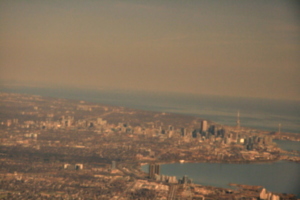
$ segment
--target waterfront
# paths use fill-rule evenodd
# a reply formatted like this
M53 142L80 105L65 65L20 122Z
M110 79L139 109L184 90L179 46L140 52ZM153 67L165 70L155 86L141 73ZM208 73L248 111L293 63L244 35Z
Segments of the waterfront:
M152 134L156 129L152 127L147 129L150 137L145 138L145 135L140 132L128 135L127 130L123 130L125 124L117 122L137 122L139 130L142 127L148 127L146 123L148 118L152 122L153 118L157 117L157 113L140 111L133 112L124 108L96 105L79 101L69 101L62 99L42 98L44 97L12 94L3 94L3 102L7 102L6 116L18 116L14 119L4 118L3 124L3 136L6 147L19 141L24 145L19 146L19 152L25 151L28 147L29 141L33 151L40 155L44 156L41 151L49 155L49 151L55 154L52 150L64 152L68 149L70 153L75 151L70 145L84 149L77 151L76 155L84 155L84 158L88 158L95 154L90 150L96 148L101 153L101 157L110 161L119 159L125 161L122 173L138 177L146 178L146 175L139 172L129 171L125 169L128 161L136 161L139 163L149 162L150 151L155 150L155 156L152 162L161 163L172 163L182 159L186 159L195 162L190 168L185 168L186 164L180 165L178 171L173 172L179 179L183 175L187 175L194 179L195 183L221 187L212 189L215 190L224 191L224 187L228 187L228 183L235 183L255 185L261 185L273 192L280 192L295 193L289 189L294 189L288 183L295 187L299 187L298 176L299 169L297 164L295 169L295 167L284 164L280 169L276 171L277 167L270 163L270 160L274 161L278 160L276 156L270 155L266 151L260 152L255 148L253 151L258 157L249 156L243 157L243 152L233 148L228 149L225 143L213 147L209 144L209 140L203 136L204 141L190 140L185 141L183 137L174 136L168 139L162 135ZM161 114L160 122L164 124L171 124L175 122L172 117L176 116L177 127L183 127L182 123L186 120L194 122L195 117L190 116ZM268 185L268 182L262 182L263 180L272 181L277 184L281 183L287 186L289 190L282 190L274 189ZM260 164L259 168L253 169L250 167L257 164L229 164L246 160L248 163L254 159L258 162L269 162L269 164ZM265 148L272 153L279 155L278 149L268 145L262 145L261 147ZM274 179L272 174L279 174L283 171L288 171L291 176L285 176ZM64 141L62 147L59 143L55 148L49 148L50 141ZM42 113L52 113L52 117L57 116L51 120L44 121ZM32 130L41 130L34 134L27 134L23 135L23 131L26 127ZM78 162L83 162L87 170L91 160L86 160L79 156ZM172 171L169 168L174 169L175 164L171 164L166 170L161 169L161 174L166 174ZM227 157L221 159L211 151L220 152ZM196 164L201 162L221 162L218 164L212 164L206 163L207 167L203 168L203 164ZM21 121L23 114L29 114L30 118L25 121ZM14 111L18 115L11 115L9 107L15 107ZM105 116L105 119L113 120L108 124L98 116ZM74 113L70 116L64 117L60 113L70 113L71 110ZM27 105L29 111L20 112L18 108L24 109ZM198 128L200 119L197 118L198 121L194 124L193 128ZM18 152L10 151L11 155L20 155ZM32 117L37 117L38 121L29 121ZM53 105L59 105L54 112L52 109ZM91 159L100 161L98 155ZM12 170L12 164L4 169ZM81 118L74 120L73 116L80 116ZM266 171L271 172L271 175L265 176ZM52 134L59 130L62 134ZM85 148L93 145L97 145L93 148ZM6 137L8 132L10 132L10 138ZM123 118L128 115L132 118ZM168 115L172 120L167 120ZM136 131L136 126L131 128ZM67 142L62 138L68 138ZM137 144L140 146L131 148ZM28 154L27 159L32 158ZM220 164L222 162L226 162L228 164ZM144 118L140 117L143 112ZM55 160L61 159L56 156ZM76 129L81 131L75 133ZM253 179L255 182L248 182ZM28 121L32 125L28 126ZM43 144L43 149L39 146ZM4 152L9 152L9 150L4 150ZM70 158L74 163L74 158ZM203 174L209 176L205 178ZM129 182L127 187L131 187ZM45 126L40 127L41 123ZM106 145L99 146L101 143ZM243 175L236 172L240 171ZM90 137L85 140L84 137ZM223 136L218 138L222 140ZM64 148L59 151L58 148ZM48 164L46 159L45 165ZM96 120L93 116L97 116ZM100 130L108 130L103 132ZM288 143L284 143L289 147ZM144 152L145 148L148 152ZM252 175L249 171L253 171ZM233 165L235 168L231 169ZM191 172L195 174L188 174Z
M185 175L192 179L194 183L208 186L212 186L230 188L229 183L233 183L251 185L257 185L265 187L268 190L275 192L296 194L300 198L300 163L283 161L272 163L261 163L243 164L221 163L174 163L161 165L161 174L172 176L176 176L178 179ZM280 148L289 151L300 151L300 142L279 140L274 140ZM145 165L141 167L144 172L148 172L148 165Z
M88 90L68 89L58 88L60 89L38 88L15 88L7 90L11 92L24 93L55 97L81 100L111 105L122 106L130 108L153 111L175 113L195 116L221 124L233 126L236 125L236 116L238 109L240 113L241 126L254 128L269 131L277 131L279 122L281 125L281 131L285 132L300 133L300 105L299 101L251 98L201 95L166 93L153 93L126 91Z
M26 92L28 93L43 94L44 91L49 96L59 96L63 95L64 98L75 99L128 107L147 110L178 113L197 116L220 123L228 125L235 125L236 115L236 110L241 109L241 122L242 126L247 126L271 131L275 129L278 122L283 124L282 131L298 132L299 128L299 108L297 102L290 103L282 101L275 101L271 104L267 106L268 100L243 99L240 103L238 98L221 98L204 96L200 97L185 96L185 97L165 95L142 95L126 93L108 92L95 92L87 91L79 93L70 91L64 93L61 91L57 93L45 90L41 93L37 91ZM195 183L224 187L229 187L227 183L236 183L254 185L261 185L274 192L281 192L292 193L300 195L297 190L300 186L299 168L300 164L287 162L280 162L271 164L227 164L205 163L170 164L162 165L162 174L169 175L175 175L180 179L183 175L187 175L193 179ZM299 143L294 142L291 146L287 141L283 141L278 144L281 148L288 150L292 146L299 146ZM143 170L148 171L147 167ZM246 115L250 115L247 119Z
M230 188L229 183L234 183L241 184L262 186L273 192L288 193L296 194L300 198L300 164L292 162L281 161L274 163L245 164L214 163L187 163L179 164L181 163L165 164L161 165L161 174L172 176L176 176L178 178L182 178L182 176L186 175L193 180L193 182L201 185L221 187ZM141 167L143 171L148 172L148 164Z
M216 200L255 200L296 200L295 195L275 192L293 193L299 188L300 142L300 118L299 63L300 31L298 3L294 1L135 1L24 1L1 1L1 41L0 116L0 182L1 188L0 199L95 199L108 200L113 199ZM150 165L149 175L140 169L143 164ZM249 186L253 184L265 186L268 191L261 191L261 186ZM196 184L192 184L190 179L182 175L190 176ZM175 176L163 175L170 173Z

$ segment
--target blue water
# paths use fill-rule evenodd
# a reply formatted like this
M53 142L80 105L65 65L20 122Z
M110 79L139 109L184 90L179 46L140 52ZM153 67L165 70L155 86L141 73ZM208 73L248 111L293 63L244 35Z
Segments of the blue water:
M181 164L177 163L173 164L167 164L161 165L161 174L172 176L176 176L177 178L181 178L185 175L192 179L194 183L209 186L213 186L226 188L230 188L228 184L233 183L263 186L268 190L273 192L294 194L300 197L300 164L290 162L280 161L281 162L262 164L231 164L209 163L187 163ZM141 167L143 171L148 172L148 164Z
M298 141L294 141L278 140L274 140L281 149L288 151L294 151L292 150L299 151L300 153L300 142Z
M181 94L151 93L126 91L84 90L67 89L59 88L54 89L46 88L24 88L18 88L2 89L2 91L33 94L55 97L82 100L105 104L121 106L138 109L155 111L176 113L196 116L222 124L227 125L236 125L236 114L239 109L240 115L241 126L270 131L277 131L279 122L281 125L281 132L287 132L300 133L300 101L284 100L278 100L251 98L224 97L220 96L194 95Z
M215 96L198 95L150 93L125 91L108 91L78 90L70 89L26 88L12 88L8 89L2 88L0 91L32 94L53 97L82 100L98 103L113 105L145 110L177 113L196 116L222 124L227 125L236 125L236 114L239 109L240 115L241 126L250 127L270 131L277 131L279 122L282 126L282 132L289 132L300 133L300 101L260 99L252 98L239 98ZM287 162L279 162L271 164L226 164L204 163L168 164L162 166L162 174L169 175L175 175L180 178L184 175L188 175L196 183L223 187L227 187L229 183L235 183L264 186L269 190L276 192L296 193L300 198L300 164ZM285 142L281 143L279 141L278 145L288 150L295 147L299 149L299 143L294 143L290 144ZM147 172L147 165L142 168Z

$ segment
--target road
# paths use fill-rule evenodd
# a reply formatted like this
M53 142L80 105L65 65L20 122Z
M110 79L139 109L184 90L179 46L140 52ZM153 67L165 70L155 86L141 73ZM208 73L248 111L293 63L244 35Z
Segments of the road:
M170 185L169 194L167 199L170 200L176 199L175 198L177 189L177 185Z

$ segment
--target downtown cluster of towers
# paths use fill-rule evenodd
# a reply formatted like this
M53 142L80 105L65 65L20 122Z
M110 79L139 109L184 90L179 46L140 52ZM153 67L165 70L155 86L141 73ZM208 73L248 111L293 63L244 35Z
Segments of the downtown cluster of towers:
M225 128L220 125L209 124L208 121L204 120L201 121L199 129L189 130L187 128L183 128L177 129L173 126L169 125L167 129L163 129L161 126L157 128L151 127L153 128L134 127L120 122L117 126L111 127L107 122L101 118L97 118L96 120L79 120L75 121L73 116L66 117L62 116L57 122L51 120L44 122L42 128L48 128L55 127L59 128L69 127L78 128L82 127L91 128L97 128L104 132L119 131L127 133L134 133L134 132L147 134L147 132L151 134L155 132L156 135L164 134L171 138L173 134L179 133L182 137L187 138L191 137L199 139L201 141L209 140L212 142L219 142L223 144L230 144L232 143L243 144L247 150L253 150L255 144L263 145L267 145L272 143L272 136L264 136L248 135L241 133L240 124L240 114L238 110L237 114L236 127L234 128Z
M195 129L192 133L192 137L194 138L198 138L201 140L205 140L218 141L222 143L223 144L228 144L235 143L244 145L247 150L253 150L255 144L260 145L268 145L272 143L272 136L266 135L261 136L257 135L251 135L240 133L240 124L239 113L238 111L237 118L237 125L235 129L226 129L218 125L208 125L208 123L205 119L201 121L200 129ZM183 127L181 130L181 136L187 136L187 132Z

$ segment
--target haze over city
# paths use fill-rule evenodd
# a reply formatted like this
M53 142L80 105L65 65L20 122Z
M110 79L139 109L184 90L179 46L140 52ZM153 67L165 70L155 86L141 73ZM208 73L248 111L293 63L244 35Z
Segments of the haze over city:
M289 0L210 0L162 0L86 0L42 1L0 0L0 199L116 199L120 200L147 199L173 200L177 199L212 200L232 199L241 200L295 200L300 198L300 81L299 77L300 71L300 2Z
M300 45L299 3L295 1L184 1L137 1L133 0L121 1L18 1L1 0L0 5L0 57L0 81L1 87L23 86L44 87L68 87L75 88L135 90L144 91L176 92L269 98L300 99L299 81Z

